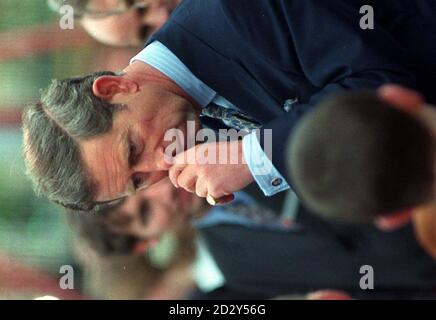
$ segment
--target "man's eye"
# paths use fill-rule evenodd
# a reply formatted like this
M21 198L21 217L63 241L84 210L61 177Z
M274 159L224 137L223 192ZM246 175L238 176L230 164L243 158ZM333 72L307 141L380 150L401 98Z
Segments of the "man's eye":
M139 189L142 185L143 181L142 177L139 175L134 175L132 178L132 182L135 189L135 190Z

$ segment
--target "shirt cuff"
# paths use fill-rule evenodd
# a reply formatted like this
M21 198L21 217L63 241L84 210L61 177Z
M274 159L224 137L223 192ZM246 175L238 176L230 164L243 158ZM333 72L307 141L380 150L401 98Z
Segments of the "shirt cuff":
M258 137L258 131L257 129L243 138L243 154L249 169L252 174L255 181L266 196L272 196L278 193L286 190L290 188L289 184L287 182L274 166L269 158L260 145Z

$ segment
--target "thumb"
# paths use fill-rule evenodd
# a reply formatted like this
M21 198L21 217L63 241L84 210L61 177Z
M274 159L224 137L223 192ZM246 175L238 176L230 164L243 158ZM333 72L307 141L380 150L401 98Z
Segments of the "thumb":
M397 108L407 112L414 112L419 110L424 104L424 100L422 96L418 93L409 89L407 89L398 85L383 85L378 91L379 96L386 102L392 105Z

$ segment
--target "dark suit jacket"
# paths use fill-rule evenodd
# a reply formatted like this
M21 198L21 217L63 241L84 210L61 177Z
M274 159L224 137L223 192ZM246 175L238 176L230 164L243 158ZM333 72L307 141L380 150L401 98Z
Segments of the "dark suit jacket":
M377 14L383 18L376 20L376 30L363 30L358 26L362 16L359 11L361 5L368 4L366 0L218 0L211 1L194 0L184 0L165 26L150 39L160 41L176 54L196 76L250 116L262 123L265 129L273 129L273 146L272 161L280 172L285 173L285 151L286 139L291 133L298 119L316 103L327 95L344 89L375 88L386 82L397 83L412 87L416 85L415 78L408 69L407 54L404 43L408 39L400 39L394 34L401 23L396 20L400 12L416 15L422 14L418 10L410 11L413 2L406 0L390 1L384 6L380 5L383 1L372 1ZM283 108L285 101L290 99L296 101L288 113Z
M419 6L408 0L266 0L184 0L165 26L150 39L160 41L179 57L186 66L200 79L247 114L261 122L266 129L273 129L273 162L280 172L285 172L285 151L286 139L291 133L299 118L326 95L346 89L375 88L384 83L390 82L416 87L416 80L411 67L418 61L410 55L409 43L418 29L412 25L403 25L405 21L415 21L425 15L433 16L431 0L421 0ZM382 233L371 227L344 226L325 222L304 211L299 215L306 228L301 234L288 234L266 231L255 231L235 226L212 227L201 231L226 278L229 292L248 293L249 297L265 298L281 294L300 293L317 289L334 288L347 290L357 296L366 294L359 289L360 266L371 263L375 270L375 284L381 296L400 287L414 292L429 291L436 283L436 265L415 242L411 226L394 233ZM362 30L359 26L361 5L373 4L376 15L376 30ZM420 29L424 34L413 40L419 46L424 39L429 39L432 30ZM288 112L283 107L286 100L296 101ZM426 58L429 46L415 49ZM412 30L406 35L399 34L405 29Z
M226 279L226 285L210 295L196 296L196 298L256 298L263 299L285 294L302 294L321 289L338 289L345 290L355 298L436 298L436 263L417 243L411 225L391 233L381 232L372 226L344 225L324 221L305 212L300 212L299 220L304 226L302 230L296 233L287 233L253 230L239 226L223 225L202 229L201 234ZM359 272L362 265L370 265L374 268L375 289L366 291L361 289L359 285L362 276Z

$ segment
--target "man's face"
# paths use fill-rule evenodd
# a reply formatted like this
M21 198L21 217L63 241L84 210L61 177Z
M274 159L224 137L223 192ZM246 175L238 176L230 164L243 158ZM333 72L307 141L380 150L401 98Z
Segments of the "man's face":
M79 142L83 162L90 178L95 184L95 202L106 202L132 195L138 190L146 188L167 177L170 165L164 154L166 149L174 141L164 141L165 135L170 129L179 129L187 140L187 121L195 121L197 130L199 126L198 112L187 98L167 90L158 83L150 82L140 88L130 90L125 88L123 84L112 84L110 76L104 90L112 90L113 86L120 86L123 92L117 93L110 99L110 103L123 104L124 108L114 114L112 129L104 134ZM123 81L121 77L111 77L118 80Z
M178 0L151 0L149 1L136 1L136 7L133 7L120 14L97 18L90 15L85 15L81 20L83 26L88 33L97 40L103 43L114 46L141 46L147 38L167 21L171 13L180 1ZM92 10L100 12L110 11L117 7L119 0L94 0L89 3Z
M112 232L118 235L133 236L139 239L147 240L152 239L159 239L165 232L179 230L187 225L188 221L198 212L202 204L201 199L181 189L177 189L173 187L169 180L164 180L150 188L142 191L134 196L125 199L121 206L108 211L107 215L104 220L105 226Z

